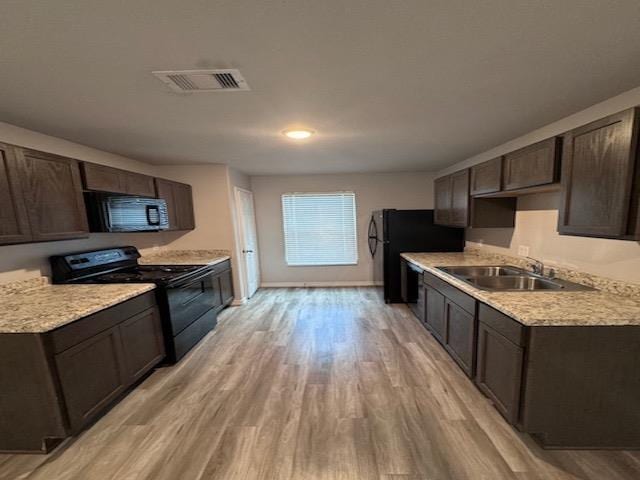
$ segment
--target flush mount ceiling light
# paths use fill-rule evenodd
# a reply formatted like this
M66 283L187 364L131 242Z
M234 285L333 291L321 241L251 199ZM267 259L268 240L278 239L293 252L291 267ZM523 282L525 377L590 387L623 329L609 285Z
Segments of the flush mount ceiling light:
M301 140L306 139L310 137L315 133L313 130L305 129L289 129L284 131L283 130L283 134L289 138L296 140Z

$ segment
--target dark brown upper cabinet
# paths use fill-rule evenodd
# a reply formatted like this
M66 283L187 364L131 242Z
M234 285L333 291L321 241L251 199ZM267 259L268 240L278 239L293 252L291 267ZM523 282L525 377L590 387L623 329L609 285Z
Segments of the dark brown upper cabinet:
M17 165L13 147L0 143L0 244L7 244L29 242L31 239L31 233L27 213L26 205L24 199L20 180L18 176Z
M516 198L474 198L470 196L470 177L469 170L465 169L443 177L436 179L434 183L435 199L434 223L445 226L458 227L495 228L510 228L514 226L515 222Z
M469 224L469 170L467 169L451 174L451 199L450 226L465 227Z
M469 170L463 170L446 176L436 179L434 184L435 194L435 209L434 218L436 224L457 227L464 227L468 226L469 209Z
M638 141L639 109L635 108L618 113L568 132L564 138L562 181L562 200L558 223L558 230L560 234L615 238L638 238L640 231L639 210L638 205L639 201L640 171L638 167Z
M102 165L85 162L82 165L83 183L86 190L152 197L156 196L155 186L153 177Z
M88 237L89 231L83 198L79 162L73 159L28 149L15 148L17 176L20 180L22 193L30 229L30 241L48 241Z
M151 197L156 197L156 192L154 178L150 176L145 175L132 172L124 172L125 191L127 194Z
M503 165L503 190L508 191L556 183L559 181L561 148L562 142L561 137L552 137L552 138L533 144L505 155Z
M163 179L155 178L157 197L163 199L167 202L170 230L191 230L195 229L195 222L193 202L192 189L190 185Z
M470 168L471 176L471 182L470 191L471 195L487 194L501 191L502 181L502 156L494 159L475 165Z
M441 225L449 225L450 221L451 199L451 179L449 175L436 179L434 183L435 199L434 222Z

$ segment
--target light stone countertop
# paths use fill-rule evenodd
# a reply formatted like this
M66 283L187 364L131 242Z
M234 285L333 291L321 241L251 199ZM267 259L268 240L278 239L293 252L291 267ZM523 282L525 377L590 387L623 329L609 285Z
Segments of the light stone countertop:
M41 333L50 331L154 289L154 284L127 283L119 284L86 284L52 285L45 276L0 285L0 333ZM154 265L214 265L231 258L227 250L157 250L144 255L139 260L139 264Z
M48 283L46 278L40 278L0 285L0 333L42 333L50 331L147 292L155 289L155 284L90 284L52 285Z
M229 251L223 250L163 250L161 249L142 254L142 257L138 259L139 264L148 265L213 265L221 262L230 259Z
M640 325L640 297L619 295L604 290L594 291L577 291L567 292L549 291L537 292L533 291L521 292L491 292L478 289L436 268L444 266L501 265L494 256L485 256L475 253L403 253L402 257L426 271L438 277L477 299L487 304L527 326L605 326Z

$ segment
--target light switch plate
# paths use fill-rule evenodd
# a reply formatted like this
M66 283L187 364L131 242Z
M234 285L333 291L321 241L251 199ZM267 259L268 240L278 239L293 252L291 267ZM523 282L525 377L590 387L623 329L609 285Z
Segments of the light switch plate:
M523 245L519 245L518 248L518 255L523 256L529 256L529 246Z

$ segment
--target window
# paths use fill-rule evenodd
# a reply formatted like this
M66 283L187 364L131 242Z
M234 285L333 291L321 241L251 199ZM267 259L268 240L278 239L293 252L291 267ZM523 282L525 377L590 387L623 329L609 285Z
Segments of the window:
M289 266L335 265L350 265L357 264L357 244L355 194L351 192L334 192L330 193L302 193L286 194L282 196L283 217L286 261Z

